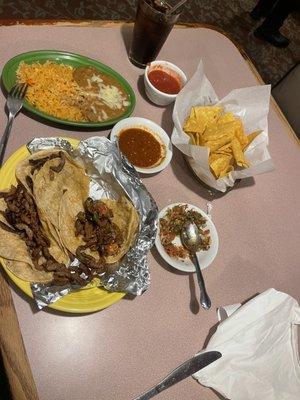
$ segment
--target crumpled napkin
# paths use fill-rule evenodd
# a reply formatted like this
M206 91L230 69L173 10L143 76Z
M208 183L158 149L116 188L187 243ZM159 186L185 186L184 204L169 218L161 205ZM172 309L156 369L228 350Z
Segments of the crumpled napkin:
M296 300L287 294L275 290L269 289L241 306L235 305L219 309L219 317L233 313L218 325L217 330L211 338L205 351L215 350L223 353L221 358L193 375L202 385L213 388L226 398L233 400L300 400L300 367L297 338L297 324L300 324L300 307Z

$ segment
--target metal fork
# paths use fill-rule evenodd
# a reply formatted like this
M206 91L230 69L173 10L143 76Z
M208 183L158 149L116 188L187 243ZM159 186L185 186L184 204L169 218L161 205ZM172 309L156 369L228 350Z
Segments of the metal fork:
M13 86L9 93L7 98L6 105L8 112L8 119L6 127L0 141L0 168L2 165L4 156L7 143L13 122L15 117L22 107L24 98L25 96L28 85L24 83L25 84L17 84Z

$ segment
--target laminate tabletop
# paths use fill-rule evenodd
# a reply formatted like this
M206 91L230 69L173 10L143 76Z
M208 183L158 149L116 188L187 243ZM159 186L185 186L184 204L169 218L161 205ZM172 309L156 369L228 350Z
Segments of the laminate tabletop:
M159 174L143 178L144 183L161 209L170 203L179 202L191 203L205 210L208 200L213 204L212 217L218 231L220 244L216 260L204 272L205 280L213 305L209 311L189 307L199 294L195 275L177 272L165 263L154 248L149 255L151 283L149 290L137 298L126 297L102 311L85 315L66 314L47 309L39 311L32 300L10 283L11 293L27 355L40 400L120 400L131 399L156 383L175 367L203 348L207 338L217 322L216 309L220 306L242 302L271 287L283 291L300 300L299 239L300 235L299 178L300 164L299 145L295 136L276 104L272 100L269 115L269 149L276 170L240 183L235 189L222 196L211 197L193 176L179 151L175 148L171 164ZM172 119L173 105L163 108L151 104L144 95L143 72L128 61L127 50L133 25L125 24L90 25L80 24L71 26L46 24L5 26L0 27L0 69L11 58L20 53L39 49L60 50L77 53L100 61L116 70L125 77L136 93L137 102L133 115L150 119L159 124L171 135L173 126ZM172 62L181 68L190 79L201 58L207 75L220 99L234 89L262 84L252 64L228 37L214 29L200 27L175 27L157 58ZM21 112L15 120L6 153L7 157L33 137L66 136L83 139L94 135L107 136L110 130L92 132L51 125ZM219 399L217 394L188 378L159 395L162 400L204 399L209 400ZM6 331L2 332L1 347L9 335L9 325ZM0 121L3 132L6 124L6 116L2 111ZM4 109L5 97L0 95L0 107ZM1 307L9 303L1 301Z

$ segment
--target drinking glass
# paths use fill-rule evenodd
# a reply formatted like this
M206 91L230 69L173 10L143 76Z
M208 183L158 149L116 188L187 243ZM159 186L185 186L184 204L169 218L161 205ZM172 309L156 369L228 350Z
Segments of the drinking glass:
M150 0L139 0L138 2L135 22L133 32L131 47L129 54L129 58L132 63L138 67L145 68L148 63L156 59L157 56L178 18L181 13L173 14L167 12L172 8L166 1Z

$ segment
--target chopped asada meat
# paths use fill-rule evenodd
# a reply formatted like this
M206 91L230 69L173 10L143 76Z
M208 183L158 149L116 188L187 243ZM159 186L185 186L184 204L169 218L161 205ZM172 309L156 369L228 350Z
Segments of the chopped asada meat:
M32 230L27 225L23 223L17 223L16 225L15 223L15 228L21 231L23 230L25 231L28 238L32 241L34 236L34 234Z
M57 154L59 154L60 160L58 165L56 166L51 166L50 169L51 170L57 173L61 172L65 164L66 159L65 158L65 154L61 151Z
M88 198L84 204L84 212L78 213L75 223L75 236L83 236L83 240L86 244L85 246L81 246L79 256L85 257L84 249L90 249L90 250L98 253L100 259L104 259L105 256L109 256L117 254L123 242L123 236L118 226L112 222L113 214L111 209L103 202L99 200L95 200Z
M65 154L61 151L58 152L45 157L35 159L31 159L30 158L29 163L32 167L30 172L32 176L36 170L40 170L44 164L48 161L53 159L58 158L60 159L59 164L56 166L50 166L50 172L49 170L50 176L50 180L54 180L54 176L53 172L60 173L63 168L65 164Z

